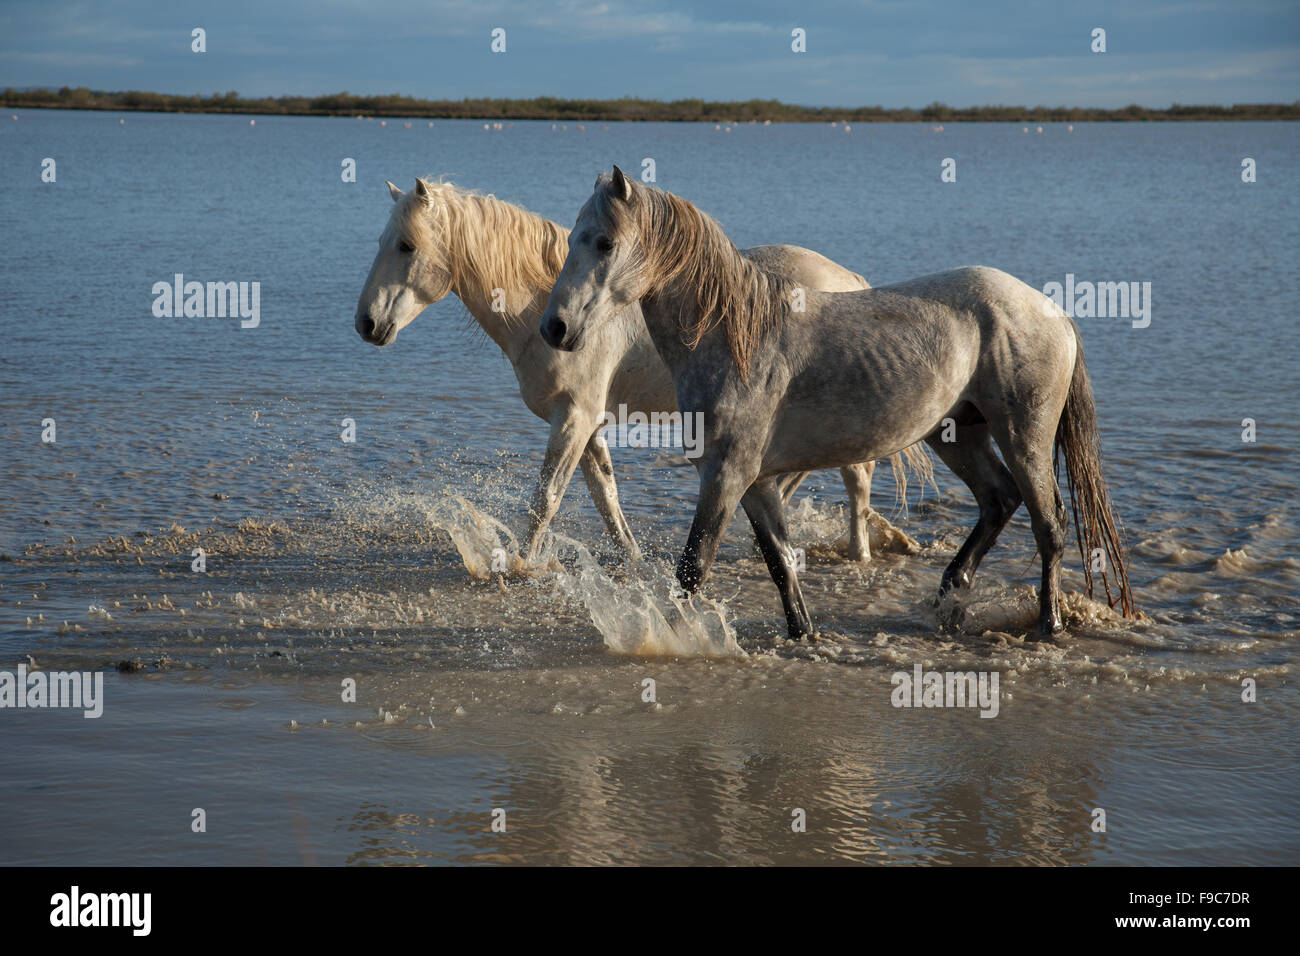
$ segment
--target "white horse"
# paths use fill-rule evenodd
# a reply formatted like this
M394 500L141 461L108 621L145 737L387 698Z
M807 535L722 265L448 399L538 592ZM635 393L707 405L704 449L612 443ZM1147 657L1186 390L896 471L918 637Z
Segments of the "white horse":
M388 183L394 207L356 309L355 328L366 341L385 347L428 306L453 292L511 362L526 406L552 426L533 502L524 550L527 561L534 558L576 467L580 465L599 513L616 543L631 557L641 554L620 508L608 446L600 431L603 412L615 413L620 404L646 414L676 410L672 379L653 347L636 303L592 336L585 349L560 354L542 342L536 323L568 251L568 233L560 226L510 203L445 184L419 179L409 194ZM743 254L767 268L818 289L851 290L870 288L865 279L810 250L785 244L747 249ZM870 551L867 522L873 461L848 463L840 470L850 498L849 558L867 561ZM905 450L904 456L923 481L932 480L930 458L920 447ZM787 502L806 472L783 477L779 492ZM905 492L907 481L900 456L890 458L899 490Z
M979 522L942 577L940 594L968 585L983 556L1022 500L1027 507L1042 563L1038 637L1059 631L1059 568L1067 521L1053 466L1053 446L1064 455L1089 594L1094 556L1100 554L1108 598L1113 573L1124 614L1133 612L1122 543L1102 472L1095 407L1078 331L1071 319L1042 294L1005 273L984 267L966 268L867 291L833 294L806 291L740 257L717 223L679 197L631 181L616 167L578 213L567 258L541 320L542 337L559 349L579 349L614 316L639 300L647 329L675 382L679 409L704 413L704 449L694 461L701 481L696 513L676 575L688 592L703 582L735 505L742 503L781 596L791 638L814 637L790 555L777 474L882 457L924 439L971 489L979 507ZM797 291L805 310L790 308ZM942 440L950 420L954 441Z

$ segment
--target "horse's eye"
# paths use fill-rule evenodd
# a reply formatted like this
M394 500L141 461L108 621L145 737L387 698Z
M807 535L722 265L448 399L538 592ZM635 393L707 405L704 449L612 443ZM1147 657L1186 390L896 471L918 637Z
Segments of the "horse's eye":
M613 247L613 242L606 236L601 236L596 239L595 244L597 251L603 255L612 251Z
M402 252L408 254L412 253L416 250L413 245L404 239L399 242L399 247Z

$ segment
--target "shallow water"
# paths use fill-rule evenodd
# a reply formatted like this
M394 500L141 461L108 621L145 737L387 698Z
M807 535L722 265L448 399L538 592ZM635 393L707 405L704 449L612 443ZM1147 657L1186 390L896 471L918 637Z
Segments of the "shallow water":
M1297 362L1289 318L1298 291L1295 124L1080 125L1025 135L1014 126L736 127L631 124L573 129L333 120L25 112L0 126L0 160L31 173L2 183L0 297L8 331L0 368L0 667L103 668L128 660L143 672L108 676L104 718L54 711L0 711L0 861L80 862L90 834L127 823L136 840L98 846L104 862L927 862L1282 863L1300 856L1294 664L1300 584L1295 507ZM972 262L999 266L1034 284L1078 278L1152 282L1152 324L1081 318L1113 491L1127 530L1142 621L1124 622L1082 596L1076 554L1066 556L1068 638L1055 647L1025 645L1038 573L1023 511L986 560L958 627L940 630L931 595L975 514L969 495L946 470L899 511L888 469L876 471L875 507L920 545L915 554L881 551L864 567L842 560L844 492L833 472L810 477L791 520L796 545L806 548L805 599L826 640L813 647L786 644L779 600L738 516L703 595L686 604L668 586L695 499L694 469L662 451L613 449L621 499L648 562L631 568L613 559L581 480L565 495L552 555L522 576L491 573L491 548L515 555L547 428L521 405L509 365L449 301L434 306L384 351L360 342L351 315L389 206L382 180L443 173L569 224L599 170L655 157L660 185L701 202L739 243L807 243L880 284ZM152 283L187 278L262 282L262 323L152 317ZM923 668L998 673L1000 711L892 708L890 676ZM194 806L213 818L205 839L188 832ZM958 158L958 183L939 183L939 159ZM339 181L341 157L358 159L359 184ZM58 183L39 182L39 159L57 157ZM1258 160L1259 183L1240 182L1240 157ZM490 832L491 808L507 810L507 834ZM339 441L343 417L357 421L356 444ZM807 810L807 833L790 832L794 807ZM40 442L45 417L57 420L57 443ZM340 701L342 679L357 680L357 702ZM189 570L196 547L208 552L206 574ZM1108 832L1091 831L1095 807L1107 809ZM1242 703L1242 680L1258 683L1258 702ZM1240 440L1245 417L1257 421L1258 441Z

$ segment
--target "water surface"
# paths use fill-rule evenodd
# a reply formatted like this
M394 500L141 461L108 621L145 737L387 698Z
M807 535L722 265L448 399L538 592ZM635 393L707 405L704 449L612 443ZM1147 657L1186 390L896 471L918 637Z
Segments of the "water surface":
M82 862L89 835L113 828L136 839L99 845L100 862L605 862L1280 863L1297 859L1297 707L1292 672L1297 633L1296 441L1297 126L1289 123L1082 124L1025 133L1016 125L757 126L510 124L387 121L26 111L0 124L3 354L0 360L0 667L101 668L132 660L143 672L108 676L106 716L94 722L68 712L0 711L0 840L7 862ZM930 596L975 516L969 493L940 465L938 485L897 512L887 468L877 474L875 505L922 547L854 567L841 559L844 492L833 472L811 477L791 521L808 558L805 599L828 640L819 648L787 646L778 598L738 516L708 587L746 656L725 661L613 655L592 620L629 620L643 590L604 550L603 530L580 479L569 490L555 530L598 554L606 577L594 593L552 573L514 582L474 581L447 531L447 514L521 530L548 429L521 404L510 365L451 299L432 307L383 351L364 344L352 329L353 309L390 206L384 181L442 174L570 225L597 172L654 158L658 181L716 216L738 245L787 241L813 247L882 284L970 263L999 266L1037 287L1066 279L1151 282L1152 323L1081 318L1113 492L1128 533L1142 622L1122 623L1082 597L1076 555L1067 556L1069 638L1056 647L1025 646L1037 566L1023 511L986 561L963 628L940 632ZM658 450L614 449L621 503L661 579L683 542L695 496L694 469ZM893 709L890 676L914 665L999 672L1001 712ZM189 279L261 282L261 322L152 316L152 285L181 272ZM203 841L189 833L190 809L204 806L214 821ZM492 808L507 809L508 833L490 832ZM943 158L957 159L957 183L940 183ZM44 156L57 160L57 183L39 181ZM206 574L189 570L194 547L209 552ZM1257 160L1258 183L1240 181L1244 156ZM357 160L358 183L340 180L342 158ZM357 443L340 442L341 419L356 420ZM342 679L357 680L357 703L340 701ZM792 809L807 811L807 833L790 832ZM56 419L57 443L41 443L44 418ZM1108 832L1090 829L1096 807L1108 810ZM1258 702L1242 703L1242 680L1258 683Z

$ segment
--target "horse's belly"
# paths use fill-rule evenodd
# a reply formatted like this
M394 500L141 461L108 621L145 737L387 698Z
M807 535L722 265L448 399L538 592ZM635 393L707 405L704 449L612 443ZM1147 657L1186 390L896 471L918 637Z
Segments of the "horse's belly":
M887 457L923 439L939 425L943 416L961 399L961 390L953 380L912 381L909 388L877 388L847 384L819 390L813 395L790 394L775 419L763 467L766 473L834 467Z
M763 473L771 474L839 467L851 464L885 458L915 443L933 430L933 426L915 430L892 429L888 430L854 431L824 428L814 420L776 429L763 464Z

